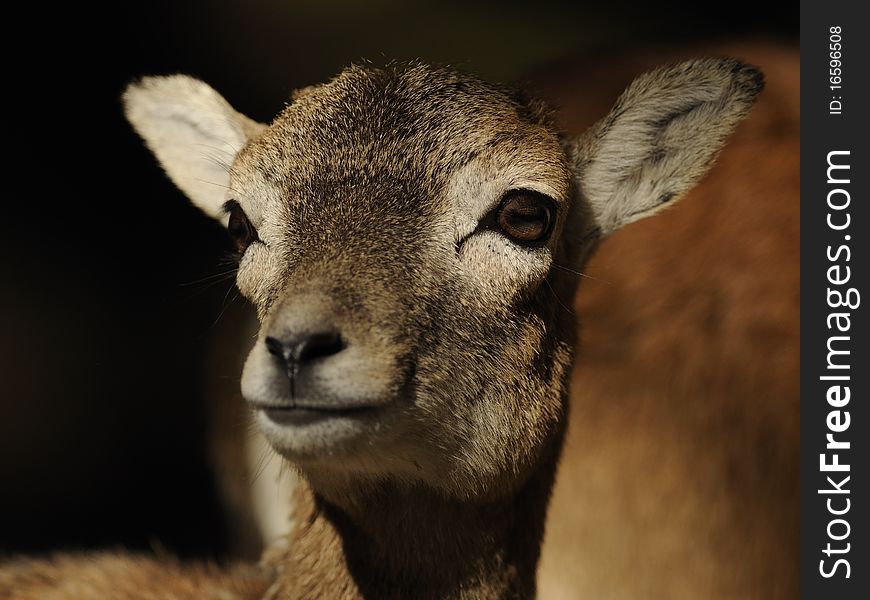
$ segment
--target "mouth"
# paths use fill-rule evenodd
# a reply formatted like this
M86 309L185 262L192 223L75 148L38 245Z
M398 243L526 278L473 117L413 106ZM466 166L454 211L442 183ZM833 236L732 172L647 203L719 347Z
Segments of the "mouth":
M357 456L360 448L370 444L373 436L377 436L389 414L388 404L354 403L319 404L278 402L272 403L252 404L257 427L272 447L285 458L298 465L324 462L334 463L337 457Z
M365 405L361 406L311 406L289 405L279 405L275 406L259 406L255 408L274 424L287 427L300 427L335 419L367 416L376 410L376 406Z

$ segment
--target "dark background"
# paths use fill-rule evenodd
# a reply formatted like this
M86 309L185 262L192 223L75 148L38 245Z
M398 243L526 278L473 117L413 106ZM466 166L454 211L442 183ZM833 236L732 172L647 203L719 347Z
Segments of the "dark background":
M763 34L796 39L798 6L736 0L712 13L678 1L633 4L622 0L596 4L573 2L436 2L413 5L399 0L294 2L209 1L124 3L97 8L63 8L36 3L6 17L3 138L6 143L2 217L3 271L0 304L0 554L91 547L167 548L183 556L222 556L229 542L205 448L207 424L202 357L224 306L233 297L231 281L207 279L225 269L219 262L229 247L220 228L194 210L166 178L123 119L118 98L126 83L143 74L186 72L207 80L241 111L264 122L280 109L292 90L330 77L351 61L416 58L449 63L492 79L511 80L576 56L598 56L605 64L610 50L653 43ZM238 374L219 374L235 386Z

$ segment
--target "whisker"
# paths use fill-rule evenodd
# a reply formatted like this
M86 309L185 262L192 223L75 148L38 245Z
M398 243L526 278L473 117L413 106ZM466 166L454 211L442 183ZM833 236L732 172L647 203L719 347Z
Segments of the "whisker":
M195 143L191 145L197 146L224 153L230 157L234 157L237 153L234 149L228 142L224 142L225 147L226 145L230 150L223 149L209 144L201 143Z
M559 296L555 291L547 279L544 279L544 281L560 305L570 314L576 317L576 313L570 308L565 305L562 300Z
M247 198L247 195L245 193L230 186L212 181L203 179L197 178L198 181L226 189L230 191L234 192L243 198Z
M564 266L553 262L552 266L561 270L589 279L604 282L602 283L612 284L612 282L592 276L587 274Z
M266 446L261 453L260 459L258 461L258 465L253 476L249 482L252 486L266 470L266 469L276 455L276 453L272 451L270 447Z
M180 283L179 286L186 287L207 283L211 284L220 282L228 279L236 274L236 268L233 269L210 275L204 277L193 281Z
M217 317L210 327L216 326L227 309L239 296L238 292L236 292L232 299L227 303L227 299L229 295L235 289L235 282L231 287L229 287L223 299L222 303L222 307Z
M216 157L209 155L205 153L200 153L201 157L206 159L222 169L225 173L229 174L231 170L231 166L225 162Z

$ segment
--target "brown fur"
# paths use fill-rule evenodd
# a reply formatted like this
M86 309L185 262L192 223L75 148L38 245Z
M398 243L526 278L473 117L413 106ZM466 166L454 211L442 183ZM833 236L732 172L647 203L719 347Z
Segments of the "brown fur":
M578 363L572 380L572 417L551 503L539 572L539 596L546 599L599 598L795 598L798 592L798 487L799 251L799 54L797 48L770 42L721 44L613 55L604 65L593 61L559 65L531 79L559 108L559 118L569 132L581 132L594 123L638 71L697 55L730 55L744 58L764 69L769 83L752 114L726 147L711 174L673 210L619 232L603 244L584 271L596 279L585 279L575 307L585 317ZM212 345L216 349L237 348L247 341L225 317ZM237 497L251 493L243 469L220 460L226 482L239 488ZM206 379L211 384L214 371L235 374L241 365L239 358L210 364ZM235 429L216 436L236 454L244 444ZM687 293L698 306L689 312L670 309L687 304ZM233 402L242 403L237 391L223 386L215 394L234 394ZM672 375L658 372L658 364L671 364Z
M539 579L543 599L600 598L796 598L798 594L799 288L799 50L770 43L744 43L616 56L604 66L585 64L538 78L547 95L565 109L560 113L570 131L583 131L638 69L696 54L740 56L762 67L769 83L750 117L731 140L708 177L674 209L621 231L603 243L589 265L575 307L584 318L572 391L572 414L548 520ZM596 81L594 94L569 82Z
M551 484L536 477L518 496L508 500L475 504L433 500L432 495L424 490L409 493L405 490L385 491L379 498L371 498L354 513L342 514L317 497L306 484L298 487L295 502L296 525L284 552L273 555L269 562L280 570L275 597L300 599L331 598L350 600L358 598L518 598L534 596L534 580L525 569L537 561L540 527L544 514L544 504L539 501Z
M6 600L250 600L263 597L274 575L269 569L250 566L220 569L216 566L202 565L185 565L168 558L160 560L112 554L102 554L84 557L60 555L49 560L19 560L4 564L0 571L0 597Z
M695 60L654 71L637 79L619 99L613 111L584 136L573 140L560 137L538 103L512 91L452 71L413 64L378 69L354 67L298 96L268 128L248 121L203 83L184 77L146 79L125 94L128 117L180 187L208 213L220 218L222 196L245 209L259 237L242 255L237 282L242 292L256 305L263 326L243 372L242 389L268 439L304 476L296 529L270 595L289 598L339 594L347 598L520 598L533 596L545 512L563 436L575 323L563 300L572 297L580 270L599 237L656 212L687 191L706 170L733 128L747 113L762 85L759 72L734 60ZM554 234L536 247L519 244L500 232L478 226L507 193L519 189L534 189L556 207ZM346 343L336 352L291 376L273 346L324 326L339 331ZM312 404L366 409L303 426L281 426L267 412L274 406ZM235 153L224 194L213 192L202 178L222 175L191 149L204 144L227 144Z

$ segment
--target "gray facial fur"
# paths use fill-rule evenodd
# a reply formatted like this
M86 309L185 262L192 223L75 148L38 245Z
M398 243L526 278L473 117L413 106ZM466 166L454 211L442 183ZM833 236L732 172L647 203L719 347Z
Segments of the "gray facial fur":
M580 139L561 137L545 106L524 93L450 70L413 63L378 68L353 65L328 83L303 89L268 127L241 116L205 84L183 76L149 78L131 86L125 96L128 117L181 188L210 215L226 220L220 208L228 199L239 203L260 237L240 258L238 286L256 306L263 326L243 372L243 393L257 411L257 422L273 446L301 470L318 490L340 490L379 479L424 486L459 499L507 495L521 485L542 460L550 461L561 441L576 325L570 308L582 265L600 237L673 203L705 173L727 136L748 111L762 84L759 72L736 61L704 59L661 69L640 77L621 97L612 112ZM550 198L556 207L555 226L547 242L529 247L480 224L511 191L527 189ZM341 350L314 361L293 377L267 344L321 331L340 332ZM278 423L260 408L287 405L340 407L342 413L302 424ZM232 155L229 173L214 170L191 149L195 140ZM218 179L214 191L196 183L206 177Z

